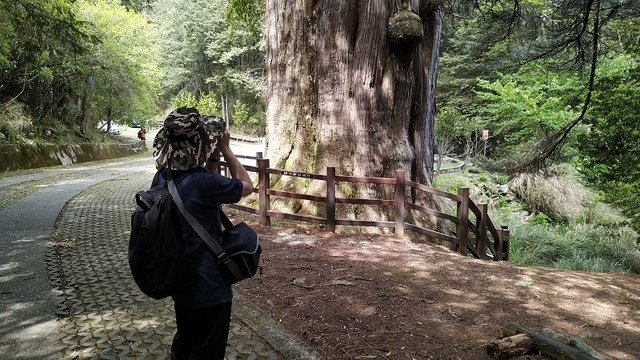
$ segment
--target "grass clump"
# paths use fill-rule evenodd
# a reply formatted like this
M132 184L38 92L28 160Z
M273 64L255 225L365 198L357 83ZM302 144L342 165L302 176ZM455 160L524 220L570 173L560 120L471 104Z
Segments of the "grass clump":
M530 210L535 213L543 213L555 220L566 220L575 221L588 201L590 195L589 192L583 185L571 178L563 176L545 176L541 174L520 174L510 181L510 188L516 195L519 198L525 202Z
M629 227L609 227L601 225L587 224L578 224L568 229L552 224L543 224L524 222L518 222L511 225L510 260L517 264L543 266L563 269L604 272L619 271L640 273L638 234Z

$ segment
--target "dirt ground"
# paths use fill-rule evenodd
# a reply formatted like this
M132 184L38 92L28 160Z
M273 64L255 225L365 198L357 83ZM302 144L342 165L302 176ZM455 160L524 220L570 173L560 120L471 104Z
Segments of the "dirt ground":
M292 332L315 348L327 359L490 359L483 348L486 343L501 337L503 326L513 322L536 332L546 328L570 337L579 337L609 359L640 359L640 276L617 273L591 273L539 268L518 267L508 262L483 261L458 255L440 246L429 244L419 244L385 235L338 235L330 233L262 227L252 224L261 234L263 275L237 285L240 292Z

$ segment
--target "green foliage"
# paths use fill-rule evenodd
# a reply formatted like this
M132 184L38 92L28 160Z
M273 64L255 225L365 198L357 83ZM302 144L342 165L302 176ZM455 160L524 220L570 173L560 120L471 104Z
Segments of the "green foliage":
M264 67L264 48L261 31L253 32L242 27L231 29L226 20L227 0L204 1L168 0L157 0L151 17L159 26L157 41L163 49L162 65L166 70L165 90L169 94L188 91L196 95L212 92L235 96L248 94L254 98L262 95L261 84L262 71Z
M603 185L605 190L605 199L611 203L617 205L627 217L631 218L634 229L640 229L640 209L638 206L638 199L640 199L640 179L636 179L626 182L608 181Z
M251 113L249 107L244 103L237 101L233 107L233 112L231 116L232 123L236 130L240 130L242 133L260 136L264 136L264 125L266 120L264 112L257 112Z
M573 106L575 94L579 93L579 85L573 77L546 70L540 66L534 66L513 74L501 75L498 79L492 82L484 80L479 80L477 94L480 101L477 111L478 116L487 120L487 126L493 135L498 141L502 141L503 150L514 151L520 148L529 148L535 143L544 137L557 131L577 116L578 110Z
M591 123L591 131L586 133L581 137L580 150L583 156L580 160L582 173L604 193L606 199L622 208L625 214L631 218L636 229L640 229L640 212L637 205L640 194L640 131L640 87L640 63L637 58L630 55L621 55L604 62L599 73L599 79L588 121Z
M161 71L158 65L159 50L154 44L152 35L156 30L142 15L131 11L111 0L77 0L79 8L78 17L87 23L87 31L100 41L91 45L91 54L83 59L86 74L93 82L92 105L91 110L94 123L104 120L111 120L122 123L129 123L152 117L157 112L156 99L160 87Z
M433 187L448 192L453 193L457 193L459 188L468 188L473 187L473 182L471 178L465 173L444 173L438 175L434 177L433 182Z
M247 105L237 102L236 103L233 108L233 112L231 117L235 123L245 124L249 122L250 116Z
M437 136L453 138L466 135L469 132L476 129L475 127L469 129L469 123L462 113L455 107L451 106L444 106L438 110L438 122L436 122L435 132Z
M148 10L151 6L151 4L156 0L121 0L121 5L122 5L129 10L134 10L138 12L143 12L141 11Z
M197 103L197 107L202 114L209 115L215 115L221 113L221 106L217 96L212 93L210 93L203 96L199 99Z
M264 0L229 0L229 2L226 13L227 21L235 28L242 26L246 27L254 31L258 31L261 27L263 19Z
M616 226L628 223L628 219L623 216L620 211L608 204L603 202L609 200L605 197L595 196L592 199L584 204L583 208L576 220L577 223L596 224L606 226Z
M122 122L142 122L157 111L155 103L158 90L159 69L154 62L157 53L149 37L153 30L142 15L128 11L114 0L79 1L53 0L0 0L0 17L10 20L0 24L0 103L13 99L25 104L25 110L33 120L33 135L38 136L44 128L56 129L52 138L62 137L65 132L81 135L86 142L90 132L99 121L110 119Z
M0 69L7 69L12 66L11 55L11 39L15 37L15 33L14 28L12 23L8 21L2 21L0 24ZM0 6L0 18L6 19L9 15L4 7L5 6Z
M542 225L549 224L552 220L545 214L541 212L533 215L528 219L528 223L534 225Z
M496 183L500 185L504 185L508 183L509 179L507 175L503 174L497 174L496 177Z
M536 193L528 196L527 202L487 191L487 187L492 188L491 181L498 183L505 180L503 176L485 173L474 174L466 173L438 174L434 179L434 187L456 194L458 187L470 187L470 198L475 202L487 202L489 206L489 215L495 225L508 225L511 231L510 252L510 261L520 265L537 266L589 271L632 271L640 274L639 235L627 225L627 219L621 216L607 205L600 202L600 197L587 189L574 179L575 172L559 169L552 178L529 175L529 192ZM441 203L441 210L450 214L455 214L455 202ZM510 190L519 194L525 186L515 184L512 180ZM577 199L568 194L570 189L577 189ZM525 179L515 179L524 184ZM547 199L541 206L540 199Z
M22 104L15 101L11 101L0 104L0 131L3 135L0 138L3 142L16 142L16 140L23 140L26 133L33 137L33 134L28 134L34 129L33 128L32 119L27 115Z
M206 115L216 115L220 114L220 104L215 94L207 94L198 99L192 94L188 92L183 91L173 98L171 102L174 108L183 107L194 107L198 109L201 114Z
M484 127L484 122L478 118L473 118L468 115L463 113L456 107L452 105L444 105L438 109L438 119L435 125L435 149L437 153L444 156L453 150L464 151L466 155L473 155L476 149L472 149L474 137L477 143L478 135Z
M54 118L64 118L69 114L69 110L78 94L77 77L82 70L75 60L77 56L85 55L90 38L81 30L81 23L76 19L74 3L62 0L0 0L0 16L3 20L0 24L0 103L14 99L26 104L25 110L39 123Z
M505 224L509 226L511 235L510 246L510 261L520 265L537 266L589 271L629 271L640 273L639 250L640 246L638 233L626 225L626 219L601 202L597 196L587 196L588 200L581 204L571 205L578 207L574 212L580 215L573 221L563 220L559 222L548 214L540 211L530 214L521 208L530 209L531 205L513 201L500 205L490 205L489 213L494 224ZM558 182L571 182L576 181L569 178ZM538 186L542 186L547 182L541 181ZM560 201L570 201L566 197Z
M192 94L188 92L183 91L178 94L174 97L173 97L171 101L172 104L172 108L185 107L196 107L197 109L198 102L195 96Z
M575 119L584 99L587 79L580 70L592 59L593 35L598 33L601 53L607 52L601 59L624 53L638 55L638 43L636 34L640 31L637 14L640 10L639 2L610 1L594 2L563 0L557 1L481 2L458 3L452 8L457 12L445 24L439 79L438 98L439 111L437 121L451 122L447 113L451 107L473 128L480 129L486 124L492 135L488 142L490 155L512 160L524 150L528 152L535 149L537 141ZM562 155L575 156L575 148L569 148ZM600 27L597 32L593 27L597 15Z

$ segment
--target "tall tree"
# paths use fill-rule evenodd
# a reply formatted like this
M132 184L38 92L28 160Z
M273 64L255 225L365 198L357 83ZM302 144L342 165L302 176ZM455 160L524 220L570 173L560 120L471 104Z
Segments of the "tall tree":
M81 58L84 71L81 82L84 84L81 111L78 120L82 128L87 129L102 120L122 122L140 121L151 117L157 113L156 99L158 95L161 76L161 72L158 66L159 51L153 40L152 35L155 29L141 14L127 10L116 2L111 0L77 0L78 8L78 18L85 22L86 31L100 40L91 45L89 55Z
M325 166L335 166L340 173L371 176L392 176L394 169L404 169L412 180L430 184L433 167L433 137L435 106L435 90L442 19L442 2L432 0L401 0L357 2L346 0L323 2L305 0L293 2L267 1L266 17L268 114L267 119L268 154L275 167L324 173Z
M78 95L78 88L75 83L81 70L74 60L86 52L90 38L81 29L81 23L76 19L73 4L64 0L0 0L0 16L3 20L0 25L0 103L13 100L26 104L26 108L37 124L56 118L68 118L69 111Z
M261 33L253 24L248 30L242 23L231 27L227 10L227 0L156 0L152 17L160 29L158 41L163 50L162 65L167 75L164 84L165 96L170 97L183 92L193 95L198 99L211 93L231 97L229 103L233 105L233 99L241 99L244 103L256 108L261 108L263 91L262 78L264 67L264 48ZM233 16L236 22L242 21L241 17Z

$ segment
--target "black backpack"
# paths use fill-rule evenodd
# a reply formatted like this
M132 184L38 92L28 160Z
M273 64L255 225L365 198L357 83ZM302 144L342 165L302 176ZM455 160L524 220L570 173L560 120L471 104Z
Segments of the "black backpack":
M183 239L178 210L165 184L156 186L148 190L139 191L135 196L138 207L131 216L131 232L128 252L130 269L136 283L143 293L155 299L161 299L176 293L195 282L198 268L202 253L187 253L183 244Z

